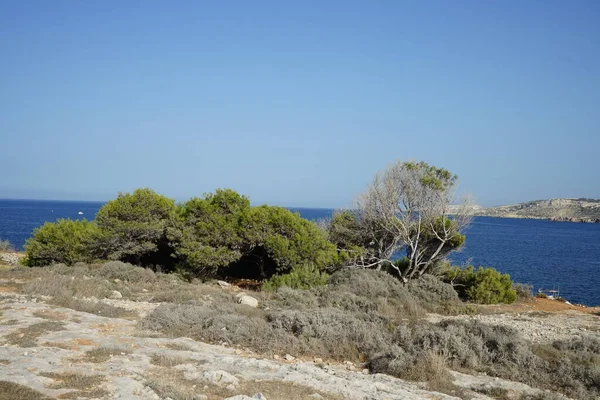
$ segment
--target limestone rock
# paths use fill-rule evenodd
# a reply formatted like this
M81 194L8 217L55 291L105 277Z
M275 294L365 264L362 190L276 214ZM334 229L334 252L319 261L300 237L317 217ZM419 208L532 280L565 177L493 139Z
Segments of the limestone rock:
M245 305L255 308L259 307L258 306L258 300L255 298L247 295L243 295L238 298L238 303L241 304Z
M113 290L110 295L110 298L113 299L121 299L123 297L121 293L119 291L115 290Z
M213 371L207 371L203 373L203 379L211 383L221 387L225 387L231 385L238 386L239 382L238 378L225 371L221 370L215 370Z

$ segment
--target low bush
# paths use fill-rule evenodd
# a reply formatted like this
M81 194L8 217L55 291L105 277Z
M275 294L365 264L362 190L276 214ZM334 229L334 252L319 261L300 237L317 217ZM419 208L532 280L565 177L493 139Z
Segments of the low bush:
M535 387L562 392L575 398L596 398L600 393L600 372L597 367L597 361L600 354L600 341L590 338L565 342L556 342L552 347L543 350L539 347L533 347L514 330L503 326L489 326L477 322L446 321L436 324L421 322L411 325L401 325L396 329L392 343L387 351L373 356L368 363L373 371L404 377L418 362L432 353L442 356L451 368L473 370L528 384Z
M106 263L96 271L95 275L111 280L118 279L125 282L134 283L147 283L156 282L157 277L153 270L147 268L137 267L130 264L117 261L112 261Z
M97 225L93 222L89 222L85 220L78 220L60 219L54 223L48 222L33 231L33 237L27 240L25 246L26 258L24 262L29 266L47 266L56 263L64 263L71 266L77 262L91 262L96 258L92 250L92 246L99 233Z
M329 275L325 272L320 270L315 266L311 264L305 264L294 267L289 273L281 275L275 275L263 282L261 289L267 292L271 292L282 286L286 286L293 289L308 289L312 287L321 286L325 285L329 279Z
M14 250L14 246L7 240L1 240L0 238L0 251L12 251Z
M450 284L444 282L437 277L429 274L423 274L420 278L409 281L406 286L409 292L419 300L421 305L429 311L433 312L440 311L441 307L446 308L452 305L460 305L460 300L456 291Z
M460 297L468 301L481 304L512 303L517 299L517 293L513 288L513 284L508 274L503 274L492 268L488 268L480 267L476 270L472 265L465 268L452 267L444 272L443 279L454 286Z
M537 292L539 293L536 293L535 297L538 298L547 299L548 297L548 295L542 292Z
M169 336L185 336L217 342L226 342L252 348L259 352L304 354L323 358L365 360L372 354L386 348L392 339L392 333L396 323L425 315L423 304L429 309L438 308L439 304L425 304L429 302L457 301L456 295L444 289L439 290L440 294L427 294L427 287L434 282L415 286L416 296L396 278L384 272L371 270L345 270L334 273L329 279L327 286L314 287L309 290L297 290L283 285L272 292L257 295L268 311L253 309L234 303L234 299L221 297L218 301L207 300L178 305L164 305L151 312L140 324L143 329L160 331Z
M517 283L513 283L513 288L517 294L517 298L524 300L528 300L533 298L533 286L529 284Z

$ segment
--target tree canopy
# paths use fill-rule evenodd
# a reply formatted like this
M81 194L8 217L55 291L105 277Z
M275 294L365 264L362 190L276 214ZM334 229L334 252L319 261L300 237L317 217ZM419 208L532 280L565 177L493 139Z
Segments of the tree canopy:
M433 266L451 251L460 247L466 238L460 233L468 222L470 209L466 202L456 206L452 206L457 181L457 177L446 170L429 165L423 162L396 162L377 174L368 189L359 197L353 210L345 211L334 216L329 227L329 237L333 242L350 255L350 265L356 267L380 269L384 266L392 266L404 281L418 277L431 270ZM399 269L393 261L403 254L408 258L407 268Z

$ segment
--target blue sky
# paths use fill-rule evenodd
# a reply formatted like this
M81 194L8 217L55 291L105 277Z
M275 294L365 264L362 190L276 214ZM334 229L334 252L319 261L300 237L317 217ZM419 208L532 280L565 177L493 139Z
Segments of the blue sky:
M483 206L553 197L600 197L600 3L596 1L259 1L0 1L0 172L0 197L103 200L113 198L117 192L147 186L176 199L183 199L228 186L248 195L254 202L294 206L346 207L366 186L376 171L395 160L424 160L460 175L462 191L472 193Z

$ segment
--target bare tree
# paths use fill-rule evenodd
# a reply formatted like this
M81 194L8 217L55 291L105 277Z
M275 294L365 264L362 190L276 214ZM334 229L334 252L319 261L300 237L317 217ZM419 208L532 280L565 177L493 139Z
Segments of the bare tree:
M444 169L437 168L422 162L396 162L377 174L369 187L357 200L356 209L338 220L346 220L334 228L343 237L357 239L363 251L349 250L356 252L349 264L354 267L381 269L385 265L389 265L396 270L404 282L417 277L428 271L440 260L451 251L461 246L465 239L461 233L470 221L473 209L469 200L465 199L459 204L453 204L457 182L457 176ZM401 268L393 262L404 249L408 260L408 267Z

